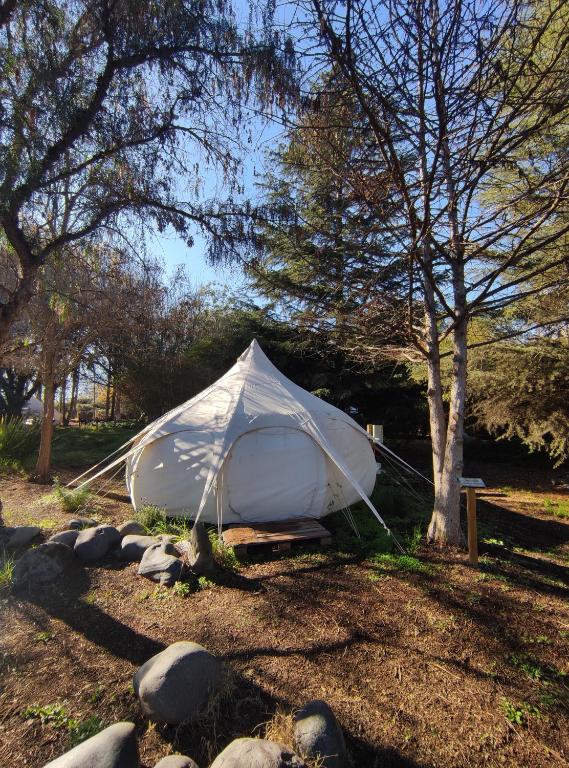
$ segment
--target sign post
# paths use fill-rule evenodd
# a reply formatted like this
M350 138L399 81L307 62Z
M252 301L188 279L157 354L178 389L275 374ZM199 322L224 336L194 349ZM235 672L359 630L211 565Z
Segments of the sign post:
M477 527L476 502L476 489L487 487L481 478L471 478L459 477L461 488L466 488L467 500L468 543L469 562L474 565L478 565L478 550Z

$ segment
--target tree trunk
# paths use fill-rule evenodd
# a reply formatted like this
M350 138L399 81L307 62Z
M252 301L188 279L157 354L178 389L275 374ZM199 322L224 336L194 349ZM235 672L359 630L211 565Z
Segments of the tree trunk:
M111 397L111 405L110 416L111 422L115 420L116 407L117 401L117 396L116 387L113 381Z
M66 405L66 397L67 377L64 377L61 385L60 392L60 407L61 421L62 425L67 426Z
M79 369L78 367L73 370L71 378L72 378L72 382L71 397L69 409L69 419L77 419L77 406L79 383Z
M43 386L43 414L41 428L41 435L39 452L36 467L36 478L39 483L48 483L50 479L51 459L55 393L53 364L54 360L53 354L50 349L44 352L44 362L42 374Z
M109 420L111 401L111 387L112 375L110 369L107 373L106 389L105 406L105 421Z
M463 472L463 452L464 414L466 395L466 366L467 362L466 331L466 322L463 321L454 333L453 369L448 422L442 470L438 480L435 480L435 499L433 511L428 531L428 538L430 542L460 546L464 545L464 538L460 524L460 478Z

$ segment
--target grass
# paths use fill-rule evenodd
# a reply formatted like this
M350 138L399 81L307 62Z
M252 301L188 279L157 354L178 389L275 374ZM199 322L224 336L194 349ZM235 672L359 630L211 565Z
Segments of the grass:
M555 502L547 498L544 503L544 510L546 513L562 519L569 519L569 501L563 501Z
M294 730L294 716L292 712L288 712L279 707L272 718L264 724L264 738L270 741L276 742L284 745L293 751L296 751L295 747ZM297 753L304 762L307 768L324 768L325 764L325 758L319 755L314 757L304 753Z
M155 505L146 505L135 512L134 518L143 525L149 535L172 535L178 538L188 538L191 533L192 523L189 519L183 518L172 518L167 516L164 510Z
M37 423L26 425L22 419L3 416L0 420L0 465L17 469L22 469L28 460L36 454L39 447L41 426Z
M86 508L91 498L91 493L87 488L73 489L63 488L57 478L54 483L53 497L58 501L63 511L70 513L75 513L82 509Z
M15 564L15 559L3 550L0 553L0 593L11 588L13 581L13 575Z
M52 457L54 466L62 466L79 469L90 467L105 458L136 434L139 428L117 424L106 424L97 426L71 427L56 427L54 432L53 453Z

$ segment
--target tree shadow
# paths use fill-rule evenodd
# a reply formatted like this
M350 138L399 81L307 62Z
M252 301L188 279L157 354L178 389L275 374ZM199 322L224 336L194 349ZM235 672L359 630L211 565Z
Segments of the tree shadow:
M26 603L37 607L50 617L62 621L72 630L82 635L85 639L106 650L114 656L139 666L151 656L164 649L165 645L138 632L101 609L87 598L92 585L89 569L73 564L67 569L64 577L58 581L42 587L18 591L17 595L22 609ZM30 611L29 616L32 621L38 620Z

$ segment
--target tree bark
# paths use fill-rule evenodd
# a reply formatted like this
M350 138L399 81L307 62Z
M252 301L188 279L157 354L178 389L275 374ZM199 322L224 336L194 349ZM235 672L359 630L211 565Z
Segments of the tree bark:
M71 377L72 381L71 398L70 402L69 411L69 419L77 419L77 403L78 399L79 379L79 369L78 367L73 370Z

